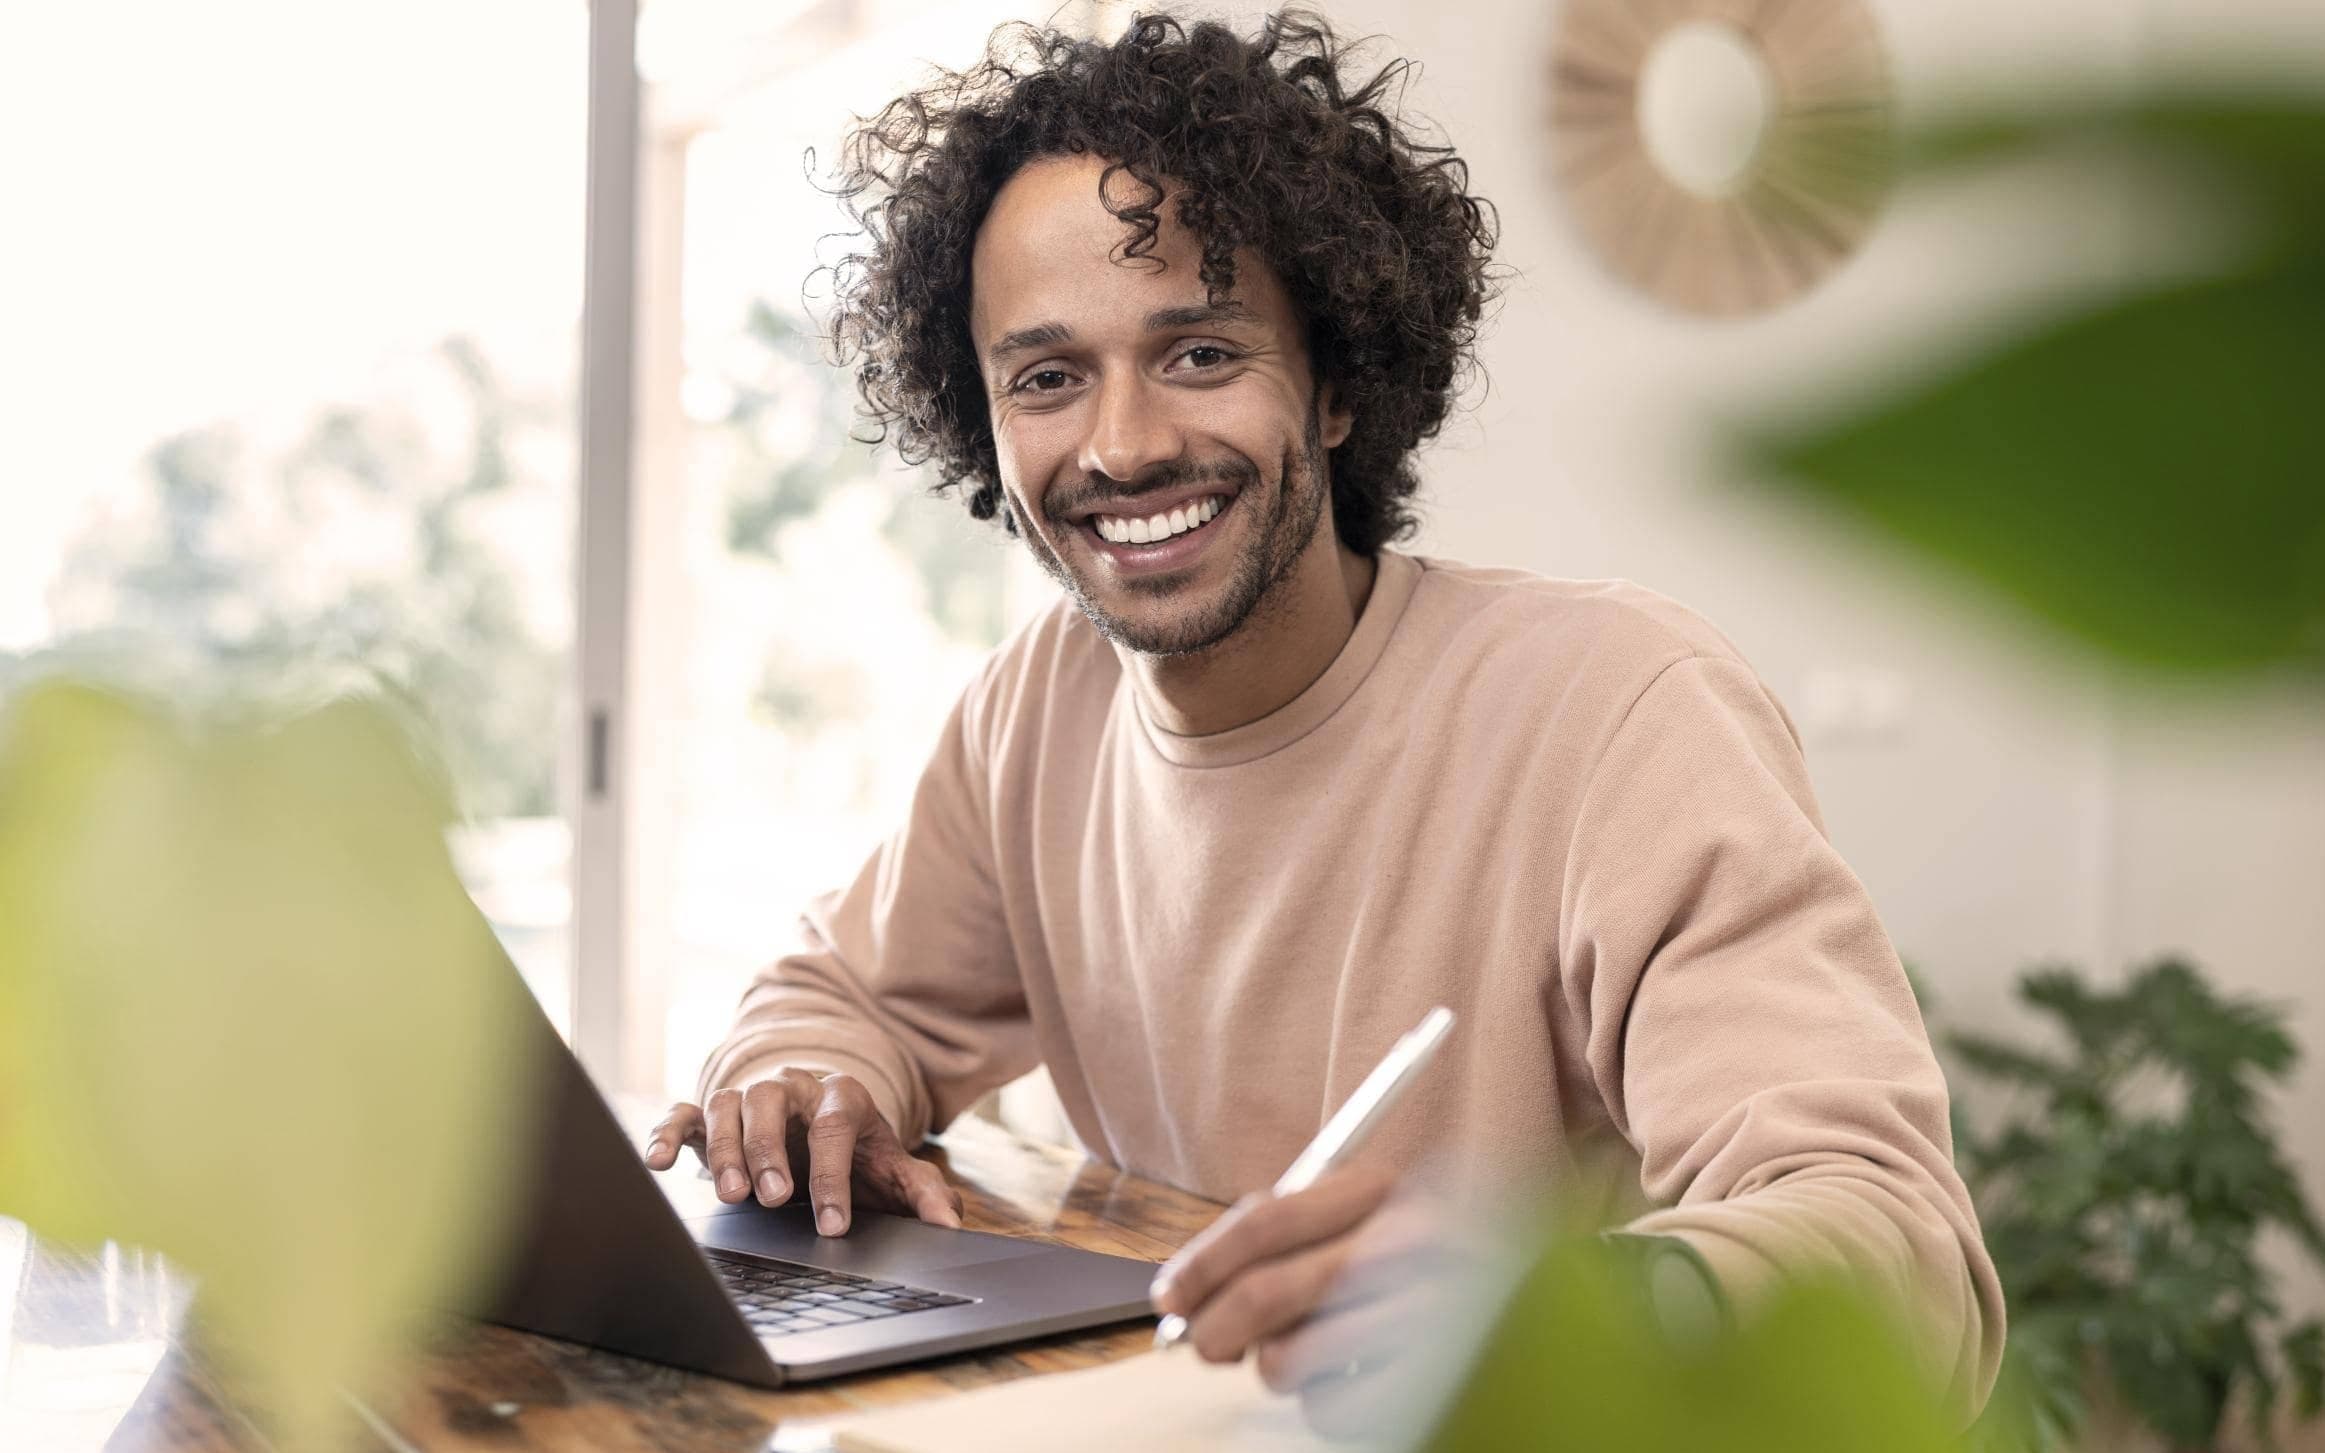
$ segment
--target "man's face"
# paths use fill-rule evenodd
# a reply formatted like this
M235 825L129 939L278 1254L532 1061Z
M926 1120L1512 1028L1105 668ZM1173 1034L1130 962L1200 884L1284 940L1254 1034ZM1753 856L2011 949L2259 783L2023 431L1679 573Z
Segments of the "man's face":
M1314 389L1299 325L1279 282L1254 254L1239 255L1234 297L1213 309L1198 276L1200 246L1165 206L1151 261L1113 259L1129 230L1101 204L1097 188L1105 163L1094 158L1055 158L1030 163L1004 186L978 236L973 255L971 330L986 384L1003 486L1030 547L1110 641L1149 655L1200 652L1231 635L1314 544L1330 503L1326 451L1344 440L1350 423Z

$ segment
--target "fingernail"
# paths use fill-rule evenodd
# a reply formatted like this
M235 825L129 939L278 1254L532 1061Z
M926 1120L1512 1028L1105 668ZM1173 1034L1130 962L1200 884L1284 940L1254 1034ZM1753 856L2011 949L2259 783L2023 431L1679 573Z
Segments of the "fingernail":
M844 1225L842 1215L836 1206L826 1204L818 1213L818 1225L822 1235L835 1236L841 1234Z
M779 1203L784 1193L784 1188L780 1177L772 1170L766 1170L759 1178L760 1197L770 1204Z
M1172 1278L1166 1274L1157 1276L1150 1285L1150 1299L1158 1305L1162 1304L1169 1295L1172 1288Z
M717 1184L721 1197L735 1197L747 1194L749 1184L741 1170L730 1167L720 1173Z

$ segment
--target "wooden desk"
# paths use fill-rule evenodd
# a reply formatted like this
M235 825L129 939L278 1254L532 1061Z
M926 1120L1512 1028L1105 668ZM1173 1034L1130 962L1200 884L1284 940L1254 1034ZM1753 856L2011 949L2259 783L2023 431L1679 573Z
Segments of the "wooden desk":
M358 1446L368 1453L577 1449L680 1453L819 1446L821 1429L847 1413L1044 1372L1092 1366L1140 1350L1151 1341L1149 1321L779 1392L764 1392L496 1327L448 1321L441 1341L420 1363L407 1393L392 1405L365 1409L374 1425ZM27 1374L26 1346L70 1348L99 1373L79 1396L102 1403L107 1351L116 1353L117 1410L89 1407L85 1427L117 1422L106 1453L145 1453L149 1450L258 1450L267 1446L189 1349L170 1344L149 1379L135 1370L136 1343L161 1352L156 1332L185 1291L146 1258L115 1259L112 1265L43 1255L37 1250L16 1287L0 1286L0 1298L14 1298L12 1374L20 1382ZM1156 1261L1167 1257L1219 1213L1211 1202L1086 1161L1074 1153L1025 1142L984 1121L963 1120L932 1150L964 1197L970 1229L1029 1237ZM687 1157L662 1179L675 1201L715 1203Z

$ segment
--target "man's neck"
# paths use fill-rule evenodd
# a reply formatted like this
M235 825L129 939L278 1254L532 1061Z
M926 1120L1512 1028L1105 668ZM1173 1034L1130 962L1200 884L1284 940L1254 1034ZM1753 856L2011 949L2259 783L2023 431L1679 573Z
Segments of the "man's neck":
M1279 580L1237 632L1199 655L1166 657L1125 654L1148 718L1165 731L1184 736L1208 735L1256 721L1289 703L1325 673L1347 642L1367 601L1377 572L1377 560L1351 552L1328 529L1321 531L1290 574Z

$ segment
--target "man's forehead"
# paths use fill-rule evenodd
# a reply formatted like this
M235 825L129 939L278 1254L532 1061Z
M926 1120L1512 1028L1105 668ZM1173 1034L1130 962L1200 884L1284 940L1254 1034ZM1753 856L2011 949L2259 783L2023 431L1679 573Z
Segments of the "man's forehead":
M1084 263L1105 263L1116 254L1131 229L1106 206L1109 198L1115 207L1146 202L1152 193L1124 171L1115 175L1102 198L1100 186L1109 164L1094 157L1055 157L1028 162L1001 187L979 232L975 249L980 262L989 254L998 262L1019 262L1023 253ZM1168 190L1156 208L1159 224L1153 255L1172 262L1200 257L1193 235L1178 223Z
M1141 327L1165 310L1199 310L1211 302L1199 275L1202 249L1192 233L1177 223L1169 204L1158 207L1160 225L1151 251L1131 259L1120 255L1134 228L1107 210L1097 189L1106 164L1093 158L1056 158L1030 163L1004 185L979 232L972 255L971 325L980 347L1045 324ZM1253 287L1252 268L1244 264L1226 301L1258 323L1270 316L1265 286ZM1123 176L1112 185L1119 194L1142 197L1136 183Z

